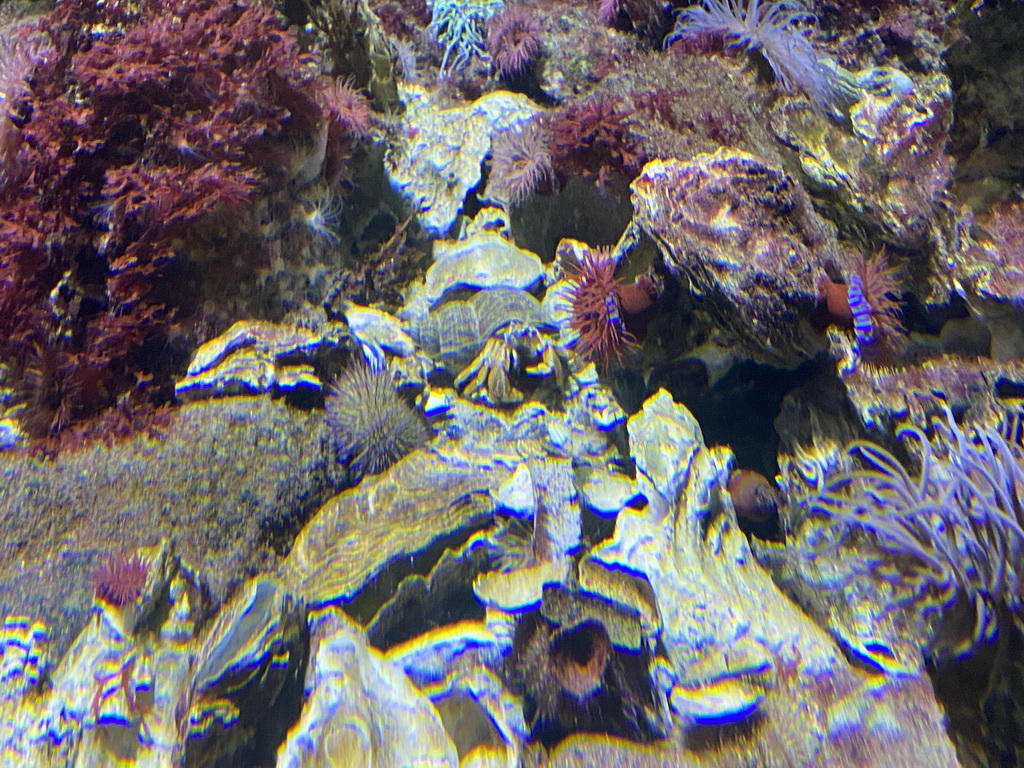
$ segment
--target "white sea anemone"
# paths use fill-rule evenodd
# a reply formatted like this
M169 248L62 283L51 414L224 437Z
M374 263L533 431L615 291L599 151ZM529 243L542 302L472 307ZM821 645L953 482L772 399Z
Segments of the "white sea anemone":
M722 35L730 46L741 46L748 51L759 50L768 62L781 85L788 90L804 92L818 111L838 118L859 95L855 77L826 55L817 51L808 36L815 17L797 0L780 0L776 2L757 0L702 0L701 5L686 8L678 12L675 27L665 43L670 44L681 37L708 34Z

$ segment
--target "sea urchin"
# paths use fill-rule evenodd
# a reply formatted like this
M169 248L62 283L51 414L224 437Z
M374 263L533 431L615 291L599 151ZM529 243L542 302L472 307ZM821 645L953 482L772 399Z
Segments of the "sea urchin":
M356 362L340 374L332 386L326 402L326 417L340 460L348 462L353 472L359 475L381 473L414 449L425 444L430 436L427 426L410 404L397 392L392 375L386 367Z
M507 7L490 19L487 31L487 50L501 76L507 79L515 77L526 72L533 64L541 52L541 27L534 15L524 6L515 5Z

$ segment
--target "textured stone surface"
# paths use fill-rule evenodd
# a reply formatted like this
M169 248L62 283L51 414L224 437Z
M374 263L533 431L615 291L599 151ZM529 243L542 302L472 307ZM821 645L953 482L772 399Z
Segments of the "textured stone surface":
M650 161L633 184L634 228L657 243L667 263L685 274L694 293L722 326L735 336L753 359L784 366L792 365L820 350L820 343L801 320L817 303L817 281L827 270L843 270L846 260L836 246L832 230L813 211L807 194L785 170L744 151L724 148L713 154L701 154L686 162L674 159Z
M92 602L91 574L107 554L152 544L164 537L172 538L183 560L198 572L216 599L223 599L230 586L255 573L275 569L278 560L272 546L276 532L296 526L327 498L335 482L333 457L326 448L320 412L304 412L265 397L239 398L191 404L176 410L159 438L140 436L108 448L98 441L52 460L31 460L11 450L0 455L0 519L4 532L0 550L0 614L26 614L46 619L50 627L53 652L58 658L85 621Z

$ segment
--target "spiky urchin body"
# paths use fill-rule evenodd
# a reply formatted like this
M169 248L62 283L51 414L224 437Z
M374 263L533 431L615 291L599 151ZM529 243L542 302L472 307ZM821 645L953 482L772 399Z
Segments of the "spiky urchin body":
M417 412L396 390L393 378L388 370L359 362L351 365L339 375L331 387L326 403L326 415L339 459L347 462L354 473L360 475L381 473L417 447L424 445L429 440L429 430Z

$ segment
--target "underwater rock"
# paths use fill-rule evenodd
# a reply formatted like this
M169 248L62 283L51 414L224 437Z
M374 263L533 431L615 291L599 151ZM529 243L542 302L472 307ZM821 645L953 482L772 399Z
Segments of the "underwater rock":
M426 354L433 358L436 364L453 375L456 388L467 398L497 405L515 404L524 401L525 382L539 383L545 380L555 389L564 385L568 372L566 354L553 337L555 327L547 317L541 304L530 294L520 290L495 288L476 292L465 300L449 300L412 324L411 333Z
M250 750L258 729L280 730L280 722L288 722L285 714L273 715L276 699L289 681L294 680L305 665L306 641L306 615L300 601L289 595L274 578L261 576L246 583L220 612L205 632L190 664L186 721L178 723L179 733L187 734L184 749L186 763L192 765L214 765L240 749ZM265 732L257 741L275 743Z
M568 372L566 354L554 338L557 330L539 301L529 292L541 285L546 271L537 255L518 248L505 237L508 232L507 216L499 209L483 209L468 223L463 237L455 241L435 243L435 262L428 268L424 283L415 290L400 314L408 322L411 336L427 356L454 378L455 387L464 397L496 405L520 404L525 398L524 388L549 383L557 388L563 386Z
M417 690L398 664L386 659L369 646L360 628L338 611L330 610L313 620L311 628L313 653L306 671L306 701L299 719L278 751L277 768L326 768L343 765L401 766L408 765L455 768L460 765L456 748L446 733L439 714L427 697Z
M430 630L387 651L386 659L402 668L412 681L435 705L449 736L456 745L462 765L510 767L518 765L527 733L520 700L506 686L500 673L506 651L503 640L494 633L488 622L464 621Z
M336 489L341 477L328 443L321 412L302 411L266 397L236 397L188 404L170 412L159 436L141 435L108 446L98 440L47 461L15 450L0 453L0 522L5 530L0 561L0 615L23 614L44 619L50 628L51 651L58 659L87 620L92 600L91 574L108 554L151 544L164 536L174 536L177 553L199 571L204 586L216 601L225 599L229 586L253 572L274 570L279 562L278 548L289 544L296 528Z
M434 261L427 270L422 298L431 306L435 306L445 293L463 288L477 289L502 288L529 291L540 285L544 275L544 265L535 254L517 247L503 236L490 232L482 232L454 242L440 241L434 243Z
M580 539L579 507L572 479L574 469L595 472L612 462L609 432L619 421L606 415L608 427L594 421L593 411L615 413L602 398L595 380L574 384L563 409L550 411L535 401L503 413L450 394L438 437L428 447L412 452L385 472L369 478L326 503L300 533L280 572L284 583L311 606L347 603L390 564L399 563L441 541L458 541L491 524L498 499L505 496L504 489L517 470L530 472L532 491L521 514L527 516L546 504L552 522L545 528L548 551L559 556L573 551Z
M905 420L924 428L932 417L949 407L959 410L968 408L983 413L993 408L1007 405L1024 386L1024 361L1012 360L1001 362L987 358L966 358L948 355L897 368L839 364L840 376L850 403L866 427L886 429ZM849 340L841 334L829 331L832 350L840 350L839 360L851 360Z
M893 765L893 754L903 754L909 764L958 765L927 680L917 676L876 679L850 665L826 635L787 600L757 563L737 525L726 488L733 458L727 448L704 448L699 425L663 391L651 397L640 412L631 417L628 427L637 465L637 485L649 501L645 509L620 511L613 538L596 546L585 560L648 577L663 622L659 638L667 655L663 681L678 731L685 731L687 748L701 753L702 734L710 732L708 751L720 753L718 764L734 764L725 756L751 749L787 764L822 765L842 761L852 738L865 765ZM561 750L576 749L585 742L612 748L613 743L579 739L561 745ZM856 732L843 723L842 712L859 712ZM871 709L882 719L865 728ZM756 731L756 747L748 739Z
M417 215L418 221L432 236L443 237L455 222L468 192L481 181L481 165L489 149L492 135L516 123L530 119L540 111L527 96L501 91L490 92L473 103L450 106L442 104L424 88L410 84L400 85L400 94L406 108L397 142L388 151L385 161L391 184Z
M27 657L16 675L10 652L21 642L41 643L40 623L27 624L18 638L9 619L0 649L12 673L0 682L0 736L5 763L16 756L33 766L171 765L182 759L195 766L214 766L217 760L250 760L258 727L272 743L277 721L290 715L274 707L279 694L304 663L303 614L271 579L260 578L246 584L202 633L196 631L204 610L197 583L180 565L165 542L138 555L148 571L145 588L132 602L117 606L97 598L94 617L52 671L42 665L37 645L34 659Z
M952 88L945 72L909 75L895 69L883 68L857 74L863 85L859 101L850 110L853 132L807 110L792 99L781 100L772 113L772 127L777 137L795 152L803 170L809 178L811 192L835 209L838 217L880 232L886 241L908 248L920 248L932 238L936 217L952 179L951 162L945 152L952 115Z
M360 306L348 301L343 301L340 312L348 327L348 331L354 341L360 345L368 359L379 357L383 352L403 358L412 356L415 352L414 343L403 328L400 319L378 309Z
M508 472L497 460L489 465L479 458L421 450L411 453L382 474L370 477L326 503L302 530L281 570L282 581L312 607L346 603L392 561L426 550L436 539L470 532L488 521L493 506L487 491L501 482Z
M820 341L805 320L817 302L817 281L827 265L842 269L844 258L836 246L832 230L813 211L807 194L784 170L743 151L723 148L715 153L698 155L689 161L661 160L650 161L632 185L634 214L632 228L636 237L646 235L658 245L668 266L686 273L694 292L720 325L732 333L753 359L785 368L820 352Z
M1012 200L994 206L976 219L968 212L963 212L957 228L959 241L946 257L955 289L965 300L976 318L985 324L991 335L991 356L1000 362L1024 359L1024 316L1021 311L1021 300L1024 294L1024 202Z
M310 361L319 350L325 347L337 347L348 337L343 327L328 322L320 331L286 324L278 324L265 321L238 321L220 336L203 344L196 352L186 374L175 386L175 395L183 402L204 398L272 392L280 394L301 389L319 391L323 388Z

